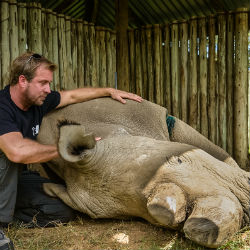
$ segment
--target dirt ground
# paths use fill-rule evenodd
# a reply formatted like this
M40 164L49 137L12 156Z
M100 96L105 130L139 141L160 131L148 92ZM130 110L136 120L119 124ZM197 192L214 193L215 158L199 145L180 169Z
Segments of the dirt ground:
M129 221L115 220L94 220L86 216L82 216L65 225L60 224L55 227L45 228L28 228L23 225L19 225L15 224L6 231L13 241L15 245L16 250L43 250L47 249L52 250L86 250L88 249L95 250L105 249L110 250L121 249L128 250L126 249L165 250L203 250L208 248L200 246L185 238L182 233L154 226L143 220L139 219L134 219ZM250 250L250 230L245 228L219 249L228 250Z

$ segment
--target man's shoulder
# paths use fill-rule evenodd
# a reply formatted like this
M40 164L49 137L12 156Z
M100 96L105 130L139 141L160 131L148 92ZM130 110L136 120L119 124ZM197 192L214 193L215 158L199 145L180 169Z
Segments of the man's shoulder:
M1 89L0 92L0 103L2 104L6 103L10 103L10 102L9 98L8 93L5 88L3 89Z
M13 114L13 111L14 113L16 109L15 108L12 101L11 100L8 90L8 89L6 86L4 89L0 90L0 109L1 115Z

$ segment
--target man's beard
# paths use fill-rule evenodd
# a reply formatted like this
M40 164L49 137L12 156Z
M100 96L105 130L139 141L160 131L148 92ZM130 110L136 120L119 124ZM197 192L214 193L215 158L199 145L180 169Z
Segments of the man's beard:
M27 106L41 106L43 104L46 97L46 95L42 96L37 96L39 97L35 98L30 94L29 88L28 87L24 93L24 96Z

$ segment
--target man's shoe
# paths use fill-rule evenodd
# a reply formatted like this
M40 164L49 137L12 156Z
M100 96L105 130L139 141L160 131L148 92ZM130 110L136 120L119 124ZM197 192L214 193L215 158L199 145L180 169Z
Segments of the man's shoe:
M8 238L5 235L2 229L0 227L0 250L14 250L14 246L12 241Z

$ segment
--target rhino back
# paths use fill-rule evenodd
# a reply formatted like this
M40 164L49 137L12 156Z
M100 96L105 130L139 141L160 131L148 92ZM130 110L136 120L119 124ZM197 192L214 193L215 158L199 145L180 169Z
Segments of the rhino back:
M71 122L74 122L85 125L86 132L93 132L95 136L99 136L103 138L110 137L117 135L130 135L143 136L160 140L169 140L169 136L166 121L167 110L160 106L144 100L141 104L134 101L128 100L126 104L123 104L109 98L101 98L81 103L69 105L69 106L56 110L48 114L43 120L41 128L39 133L38 140L43 143L53 144L57 142L58 136L58 132L57 125L59 121L67 120Z

